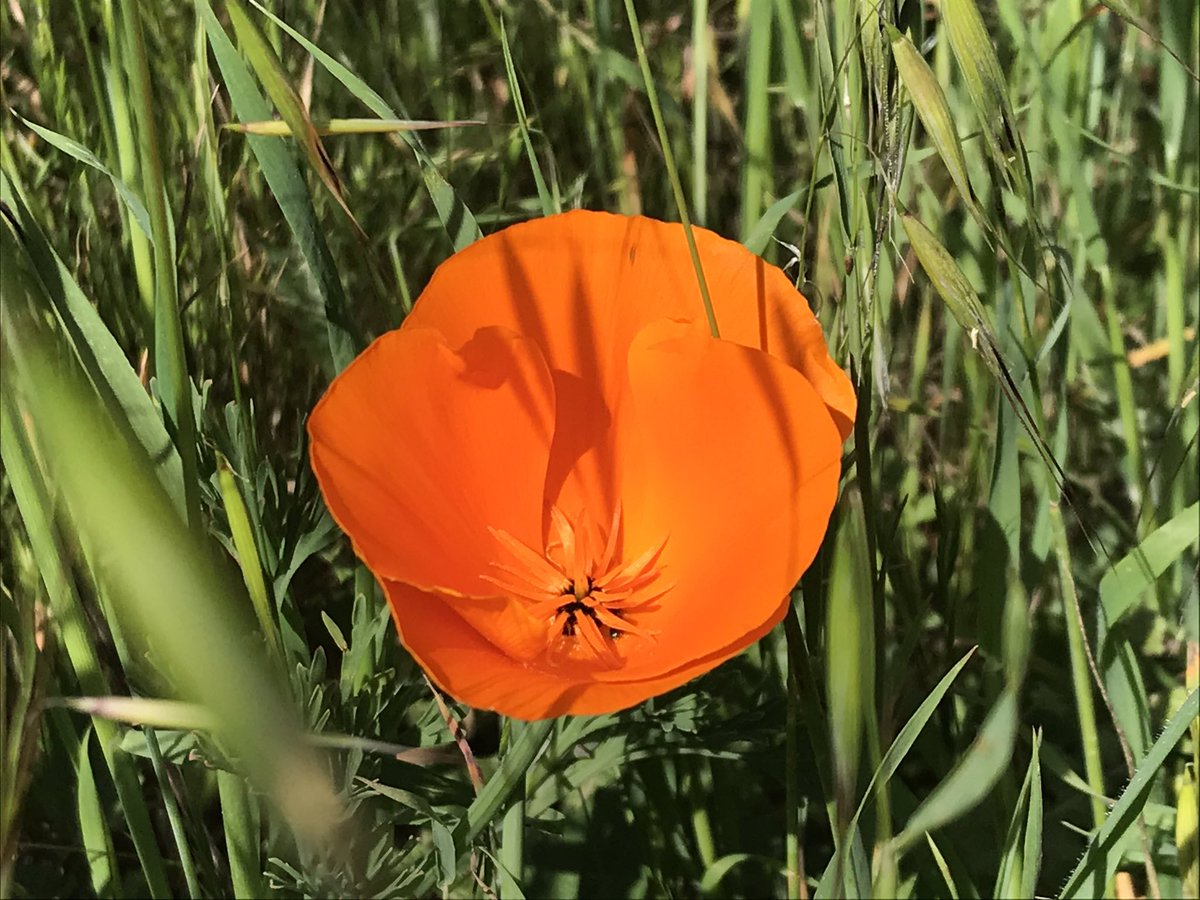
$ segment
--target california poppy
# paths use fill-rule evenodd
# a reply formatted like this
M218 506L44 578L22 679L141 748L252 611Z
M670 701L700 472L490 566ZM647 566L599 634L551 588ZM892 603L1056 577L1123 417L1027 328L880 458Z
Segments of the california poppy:
M462 250L439 267L402 327L379 338L336 379L310 416L311 458L328 506L386 592L402 642L441 688L464 703L523 719L616 711L680 685L740 652L782 620L790 590L814 557L836 498L842 444L852 427L856 400L847 376L831 359L815 317L785 275L742 247L703 229L694 229L721 335L711 338L681 225L578 210L509 227Z

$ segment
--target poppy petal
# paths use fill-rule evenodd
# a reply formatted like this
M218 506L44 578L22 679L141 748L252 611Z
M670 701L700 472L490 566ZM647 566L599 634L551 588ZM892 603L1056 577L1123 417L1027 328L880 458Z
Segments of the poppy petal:
M602 413L621 389L628 346L643 326L661 318L704 319L704 311L682 225L644 218L578 210L514 225L477 242L441 264L415 306L405 326L438 328L453 346L467 338L477 323L485 322L511 328L537 342L556 377L561 413L577 412L581 428L563 429L555 454L564 458L554 486L561 484L569 463L594 446L606 423ZM849 433L857 402L849 379L830 357L821 330L806 301L783 272L736 243L703 228L693 230L723 339L768 351L804 373L830 409L844 439ZM567 392L579 393L566 404Z
M357 552L377 576L474 595L495 595L495 588L482 580L498 555L490 526L534 546L541 546L542 492L554 420L554 390L546 364L537 346L504 328L480 328L454 352L437 330L405 328L380 337L336 379L309 418L312 464L332 515L351 538Z
M635 340L629 355L629 393L618 414L617 432L621 443L621 493L626 512L624 546L629 553L667 539L656 566L663 580L673 585L658 600L627 610L630 622L657 631L657 641L632 646L621 671L596 675L607 680L647 678L716 652L734 636L750 633L771 616L816 555L836 498L842 440L822 399L802 374L763 352L698 334L694 325L662 322L648 326Z
M441 689L463 703L527 721L563 715L595 715L627 708L677 687L710 670L763 636L782 619L788 600L752 632L709 655L649 679L615 682L577 678L525 664L504 653L468 624L457 611L471 600L440 596L401 582L383 582L402 643Z

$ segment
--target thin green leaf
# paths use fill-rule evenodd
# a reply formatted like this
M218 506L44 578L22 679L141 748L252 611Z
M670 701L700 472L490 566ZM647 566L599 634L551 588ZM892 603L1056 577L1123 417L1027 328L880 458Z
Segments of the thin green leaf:
M18 113L13 110L13 115L27 127L36 133L51 145L109 178L118 194L144 235L153 243L153 235L147 210L138 196L128 185L102 163L88 148L65 136L25 119Z
M483 235L472 211L441 174L416 134L403 130L400 135L414 152L421 167L423 180L439 217L456 251L461 250ZM348 68L273 13L256 0L249 0L255 7L295 40L341 84L382 119L403 119L379 95Z
M1019 887L1021 896L1030 898L1034 897L1041 866L1043 846L1043 803L1040 764L1041 733L1035 733L1029 770L1031 774L1022 859L1022 871Z
M145 450L153 471L180 515L184 513L183 473L180 458L158 412L119 345L103 322L95 307L79 288L70 271L57 254L4 172L0 172L0 200L12 211L18 233L6 232L13 239L14 257L0 268L6 287L6 298L15 304L18 295L15 280L24 268L18 257L24 256L31 278L21 290L29 292L31 301L41 310L52 310L59 320L76 358L86 374L89 385L114 422L127 437Z
M347 203L342 185L304 105L293 87L279 59L257 25L249 16L239 0L225 0L226 9L244 55L292 134L296 138L311 166L358 232L363 234Z
M330 251L317 221L310 195L295 161L285 148L275 141L261 136L247 136L251 148L315 279L324 303L331 357L336 372L346 367L356 354L349 328L348 304ZM204 26L236 115L244 121L261 121L271 117L271 109L254 83L249 70L218 21L208 0L194 0L197 13Z
M828 599L826 635L827 647L828 715L839 813L843 818L839 828L847 821L856 788L865 716L876 714L868 705L869 687L874 682L874 663L872 605L867 601L872 591L872 567L867 548L866 526L860 496L852 488L843 499L843 514L835 541Z
M927 832L925 837L936 864L941 874L949 892L950 897L954 900L958 900L959 893L954 880L950 872L944 857L932 837Z
M527 117L520 85L513 61L503 17L500 21L501 46L509 89L514 105L519 130L533 176L543 215L548 216L562 210L556 192L552 196L541 171L541 166L534 148L528 126Z
M1168 723L1140 764L1099 830L1093 835L1082 858L1059 893L1060 898L1094 896L1109 882L1120 861L1115 849L1133 827L1146 802L1155 780L1171 754L1200 712L1200 690L1192 690L1176 714Z
M1132 551L1108 571L1101 580L1099 590L1100 600L1110 627L1137 604L1142 595L1153 586L1155 581L1182 556L1187 549L1200 543L1200 503L1193 503L1149 535Z
M976 806L988 793L1007 767L1011 758L1017 727L1017 696L1012 690L1005 690L988 715L975 740L944 780L935 787L909 819L903 831L895 840L899 853L911 846L925 834L953 821Z
M994 897L1016 897L1033 899L1032 891L1025 892L1019 889L1026 874L1025 846L1028 839L1022 828L1030 819L1031 792L1038 763L1038 748L1039 738L1035 732L1033 744L1033 753L1011 816L1002 851L1000 863L992 893ZM1035 862L1033 868L1035 875L1037 867Z
M120 871L92 766L90 750L93 734L92 729L87 727L79 744L76 766L77 784L77 803L82 843L93 890L98 898L121 897Z
M1005 173L1009 180L1009 187L1026 203L1030 202L1032 194L1028 163L1007 91L1007 83L994 48L974 0L945 0L941 5L941 13L952 50L977 113L986 147L1000 171Z
M756 255L761 255L766 247L779 223L787 213L798 201L804 193L804 189L798 189L773 203L764 213L747 235L743 243L746 248Z
M254 533L246 507L232 471L223 455L218 454L217 462L219 487L231 534L238 557L243 576L260 628L278 666L282 669L285 659L277 624L272 613L272 601L268 594Z

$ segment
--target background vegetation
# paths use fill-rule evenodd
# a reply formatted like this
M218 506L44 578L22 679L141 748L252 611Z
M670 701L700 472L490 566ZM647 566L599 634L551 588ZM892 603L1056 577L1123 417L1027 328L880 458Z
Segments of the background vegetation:
M820 896L1197 895L1197 382L1200 19L1195 2L760 0L638 3L644 60L619 0L324 3L239 0L7 0L0 45L3 334L0 617L4 647L0 894L76 895ZM331 376L373 336L399 323L435 265L484 231L575 205L677 219L666 159L674 159L692 218L786 266L820 316L838 359L853 368L862 404L836 520L785 627L712 674L628 713L524 727L442 704L396 641L379 591L325 512L304 455L303 419ZM408 120L477 120L443 130L407 131ZM276 119L273 136L228 127Z

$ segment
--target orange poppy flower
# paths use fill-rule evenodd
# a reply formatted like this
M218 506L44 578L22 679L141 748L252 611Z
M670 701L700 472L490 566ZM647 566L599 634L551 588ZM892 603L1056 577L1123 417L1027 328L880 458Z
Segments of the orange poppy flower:
M836 498L841 450L856 413L851 382L832 360L809 306L781 271L734 243L702 229L694 229L722 338L711 338L681 225L580 210L512 226L454 255L438 269L402 327L379 338L335 380L310 417L311 461L331 512L386 591L401 640L441 689L467 704L527 720L619 710L682 684L743 650L782 620L790 590L816 554Z

